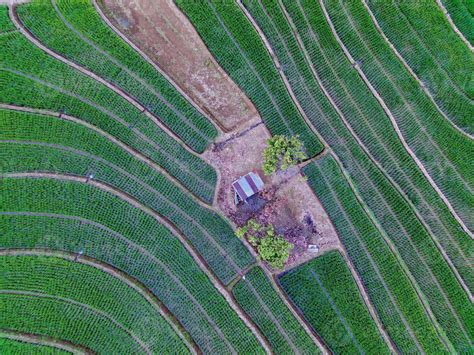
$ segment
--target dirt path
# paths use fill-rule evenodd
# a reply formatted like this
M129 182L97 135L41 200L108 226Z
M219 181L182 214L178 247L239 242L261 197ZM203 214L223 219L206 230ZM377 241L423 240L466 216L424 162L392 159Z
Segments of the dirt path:
M75 355L93 355L94 352L82 346L77 345L67 341L55 339L42 335L41 336L23 332L12 331L3 329L0 329L0 339L5 338L27 343L46 346L54 348L63 350L71 353Z
M220 125L223 131L227 132L246 124L254 119L258 119L256 110L248 98L239 90L237 86L220 67L208 50L203 42L187 19L171 0L119 0L102 0L99 4L114 26L121 31L171 78L190 98Z
M10 6L10 17L16 28L34 45L46 53L54 58L75 69L110 89L120 96L125 100L141 111L166 133L173 138L182 146L192 154L196 155L198 154L185 144L183 140L162 123L159 118L155 116L140 103L120 88L85 68L68 59L56 52L45 46L30 33L22 24L16 13L15 6Z
M423 83L394 46L385 35L378 22L375 16L372 12L369 6L367 5L366 0L361 0L368 13L372 20L377 30L396 56L402 63L407 70L418 83L420 87L430 100L436 108L438 112L442 115L444 119L448 121L455 130L467 137L474 140L474 136L464 131L452 122L440 108L429 91Z
M472 238L474 238L472 233L463 222L440 189L431 177L421 162L405 141L403 136L391 112L376 90L374 89L365 75L359 67L356 65L354 66L374 96L379 102L389 118L401 142L406 150L415 162L429 182L441 198L463 230ZM437 248L444 258L455 275L458 281L469 297L472 301L473 296L468 287L465 283L461 276L437 238L418 211L395 181L390 180L395 187L399 190L411 207L424 227L429 233ZM322 0L319 0L322 10L334 36L347 57L352 63L356 63L338 35L327 12ZM364 146L361 141L359 145ZM384 172L387 177L389 175ZM437 217L433 211L433 215Z
M52 300L64 303L78 307L83 309L101 318L105 318L115 326L120 329L127 334L139 345L142 350L151 355L152 353L148 346L135 334L114 318L107 313L98 309L88 305L69 298L48 294L41 292L37 292L18 290L0 290L0 294L3 294L19 296L27 296L35 298L43 298Z
M108 185L88 178L75 176L50 173L9 173L0 176L4 178L43 178L77 182L91 185L97 188L110 193L120 198L136 208L141 210L152 217L167 228L178 239L188 252L202 271L204 272L214 286L219 292L244 323L251 331L260 343L267 353L271 353L269 344L247 315L243 311L240 307L234 300L225 287L217 278L208 267L203 258L198 254L187 240L185 236L180 233L174 226L155 211L143 205L132 197L127 194ZM232 349L231 345L214 322L207 314L200 304L196 302L196 307L201 310L215 330L226 344ZM187 295L193 300L192 294ZM187 289L184 288L184 292L189 293Z
M93 267L113 276L136 291L149 303L154 307L172 328L192 353L196 354L200 351L195 343L190 343L190 335L184 336L183 333L187 333L185 329L180 325L178 321L165 306L142 285L138 281L133 279L129 276L109 265L84 255L78 256L77 254L56 250L32 249L4 249L0 251L0 255L17 256L46 256L62 258L63 259L76 262Z
M212 209L212 207L184 187L179 181L160 166L150 159L148 158L138 151L121 142L111 135L97 127L82 120L72 116L52 111L18 106L5 104L0 104L0 109L4 109L50 116L62 120L70 121L83 126L97 133L118 146L122 149L147 165L173 182L176 186L193 199L193 201L197 203L202 207L208 209Z
M378 93L372 85L364 73L356 63L353 57L337 35L333 27L332 23L329 23L335 37L347 57L367 86L373 95L382 107L388 117L389 118L400 141L406 150L415 162L431 185L439 195L463 230L473 238L473 234L467 227L458 215L447 198L446 197L436 183L432 178L422 163L411 149L405 140L392 113ZM399 58L401 57L393 46L384 35L372 13L369 12L377 28L389 45L396 53ZM328 19L328 15L326 10L323 6L322 9ZM367 9L368 7L364 0L363 1ZM420 86L422 84L417 77ZM414 71L412 75L415 75Z
M449 23L452 28L457 34L461 39L468 47L472 52L474 52L474 48L471 44L457 27L451 17L448 11L445 7L441 0L436 0L436 2L439 7L446 17Z

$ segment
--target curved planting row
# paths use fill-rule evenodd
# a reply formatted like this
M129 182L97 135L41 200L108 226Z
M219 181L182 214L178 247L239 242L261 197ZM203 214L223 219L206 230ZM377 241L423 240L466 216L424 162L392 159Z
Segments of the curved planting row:
M257 325L269 341L273 350L279 354L314 354L321 353L312 340L305 332L302 327L288 309L267 278L263 270L259 267L255 267L244 276L234 287L232 291L236 300Z
M151 208L169 221L184 234L202 256L213 271L224 283L228 283L241 270L253 262L253 258L241 242L235 237L231 228L219 215L201 206L165 177L130 153L125 151L103 136L77 123L49 116L1 110L2 119L0 121L0 153L3 163L0 169L2 173L29 172L47 172L85 177L89 176L92 180L103 182L133 197L144 205Z
M2 48L0 55L0 102L24 106L51 110L76 116L102 129L131 147L141 152L166 170L192 192L207 202L211 202L214 194L216 174L212 167L188 151L160 128L138 109L104 85L51 57L35 46L18 32L11 32L0 37L0 44Z
M343 258L336 250L323 255L305 264L279 276L279 282L292 301L303 314L306 319L324 340L333 353L358 353L389 354L390 352L383 340L361 297L355 282Z
M35 248L53 250L62 250L90 257L115 267L139 281L163 303L189 333L203 352L220 353L229 351L246 352L260 349L259 343L189 254L179 240L152 216L126 201L122 197L99 188L97 184L67 180L65 176L54 178L3 177L0 186L0 233L2 237L2 248ZM9 306L14 308L14 302L6 302Z
M471 44L474 44L474 4L468 1L462 0L440 0L445 7L454 23L459 30Z
M396 349L403 353L411 353L422 352L431 353L439 351L446 347L439 339L436 329L405 272L384 237L371 220L357 199L352 189L332 156L329 155L305 167L304 171L309 180L310 185L315 191L323 204L331 219L345 248L361 279L385 329L395 345Z
M472 306L467 295L456 277L458 272L466 284L472 286L473 274L469 262L473 244L469 237L403 147L390 121L365 84L351 66L334 36L322 10L317 2L284 1L284 10L275 2L244 2L261 27L279 60L297 99L316 128L336 154L354 181L364 201L373 212L414 278L426 298L433 313L455 347L460 350L468 348L472 337ZM214 23L218 15L197 16L194 6L181 5L212 49L213 38L205 28ZM461 156L467 156L471 145L441 117L446 132L462 140L452 139L457 145L454 150L463 150ZM464 198L466 207L473 195L463 193L457 184L452 184L453 189ZM432 125L422 129L413 127L413 133L426 132L435 129ZM444 173L453 174L451 182L456 181L457 171L448 169ZM438 159L437 152L431 152L425 159ZM240 26L235 32L244 37L244 27ZM219 9L219 15L223 15L229 6ZM462 177L469 178L470 174L464 168ZM469 160L464 158L463 167L467 166ZM451 140L444 136L445 145ZM424 346L433 347L428 340ZM239 16L233 16L237 24ZM446 186L442 184L441 189L445 191Z
M472 231L474 227L470 212L474 204L474 173L469 159L474 153L474 141L454 128L440 113L396 56L378 32L362 2L350 2L342 4L336 1L329 1L324 6L337 34L355 60L359 61L359 67L390 110L405 140L421 162L467 226ZM318 21L326 20L323 15ZM472 55L469 61L472 63Z
M50 355L62 355L71 354L71 352L56 348L57 347L35 343L26 341L22 339L21 340L13 339L4 336L0 333L0 347L5 353L10 354L27 354Z
M203 152L216 136L217 132L213 125L188 102L184 99L172 85L143 58L108 27L101 19L89 1L51 0L35 0L30 3L17 7L17 13L20 19L30 32L46 46L72 61L90 70L96 74L119 87L132 96L163 122L187 144L196 151Z
M8 330L50 337L73 343L99 353L113 352L120 353L151 353L161 351L168 352L189 353L187 347L168 323L145 298L123 281L97 268L73 260L66 260L58 257L39 255L19 255L0 255L0 271L4 276L0 281L0 302L2 306L2 316L0 327Z
M472 53L453 30L435 2L423 2L423 4L412 2L392 2L385 4L375 1L368 1L368 5L374 14L384 33L431 93L438 105L457 126L470 134L474 134L474 123L471 119L474 115L474 87L472 76L474 69L474 57Z
M220 65L241 88L253 102L272 134L298 135L304 144L308 156L313 156L321 152L323 147L316 136L310 129L296 107L286 89L282 80L273 64L269 54L262 45L261 41L250 23L241 12L236 3L228 1L204 1L198 2L178 1L177 4L189 18Z
M444 247L466 280L471 281L472 275L466 255L468 251L474 248L468 235L460 229L459 224L404 148L385 113L339 49L337 42L333 39L328 28L319 23L316 29L311 28L308 21L312 12L301 16L297 5L288 8L292 15L291 21L302 34L300 42L307 54L306 58L299 46L297 38L283 34L292 31L277 3L271 2L246 2L245 4L264 32L281 61L285 66L285 73L292 84L292 88L308 116L329 143L335 140L333 133L326 135L320 127L324 124L325 117L333 121L342 120L348 131L339 133L354 137L372 159L381 165L384 171L398 184L398 188L406 194ZM331 108L331 104L335 106L336 112ZM325 96L320 90L325 90ZM311 61L306 65L305 60Z

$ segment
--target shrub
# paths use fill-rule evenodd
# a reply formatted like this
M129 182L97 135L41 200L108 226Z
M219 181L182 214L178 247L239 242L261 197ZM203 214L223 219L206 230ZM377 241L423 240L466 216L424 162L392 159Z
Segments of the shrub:
M237 229L235 233L237 237L241 238L245 237L250 244L256 248L261 259L265 261L273 268L278 269L282 269L288 259L290 251L293 249L293 245L287 241L281 236L275 233L273 225L263 226L251 218L244 226Z
M290 138L282 135L277 135L270 138L267 143L267 146L263 154L264 159L263 170L265 175L270 175L279 169L281 170L285 170L292 166L293 166L305 159L306 159L306 155L303 150L304 148L302 143L297 135Z

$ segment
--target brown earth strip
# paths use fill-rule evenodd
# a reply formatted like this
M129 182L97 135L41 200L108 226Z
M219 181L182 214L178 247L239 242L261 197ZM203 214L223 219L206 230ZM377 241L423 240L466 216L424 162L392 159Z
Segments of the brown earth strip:
M155 62L180 87L226 132L245 125L254 120L258 120L258 115L256 109L250 101L217 63L187 18L180 12L171 0L100 0L99 4L114 26L121 31Z
M47 346L59 349L69 352L76 355L90 355L94 354L94 352L82 346L77 345L65 340L60 340L49 337L42 335L38 335L22 332L13 331L5 329L0 329L0 339L5 338L15 340L22 342L34 344Z

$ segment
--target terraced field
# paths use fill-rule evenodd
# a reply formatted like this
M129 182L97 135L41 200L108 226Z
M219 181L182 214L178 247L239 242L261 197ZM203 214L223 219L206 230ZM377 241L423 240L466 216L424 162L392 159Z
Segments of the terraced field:
M266 127L274 135L299 136L308 158L297 167L303 178L293 184L308 184L325 209L339 240L333 250L306 254L289 269L272 271L251 246L234 236L234 217L216 203L229 188L220 181L226 172L209 157L229 141L239 141L252 127L226 132L174 82L104 18L103 3L92 0L32 0L20 5L0 5L0 275L0 353L198 354L435 353L469 353L473 349L474 329L474 233L474 140L472 10L464 1L434 0L426 3L402 2L315 0L176 1L177 8L186 16L220 66L252 102ZM130 6L161 6L148 0L129 0ZM167 37L156 23L157 35Z

